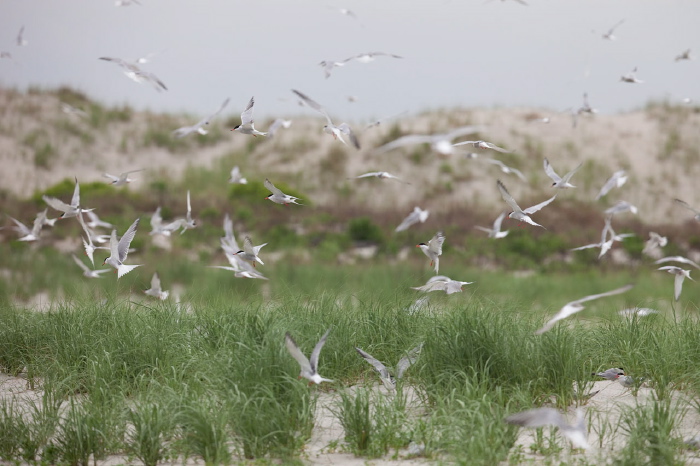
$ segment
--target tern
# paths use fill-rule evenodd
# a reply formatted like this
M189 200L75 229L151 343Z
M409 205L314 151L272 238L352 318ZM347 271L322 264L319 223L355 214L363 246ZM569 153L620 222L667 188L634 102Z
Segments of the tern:
M403 231L407 229L411 226L419 222L424 223L427 219L429 215L429 210L422 210L420 207L416 206L412 212L407 216L395 230L397 232Z
M80 204L80 188L76 177L76 183L73 196L70 205L69 205L58 199L49 196L43 195L42 198L47 204L56 210L64 212L59 218L61 219L73 217L77 216L81 212L87 212L95 209L81 209Z
M86 253L94 268L94 251L98 249L103 249L107 250L110 248L104 247L98 247L94 245L93 240L94 234L89 228L86 224L81 213L77 217L81 226L83 229L87 238L88 239L82 238L83 245Z
M434 276L429 279L425 285L418 287L411 287L411 288L422 292L443 291L448 295L459 292L462 292L462 287L473 283L475 282L466 282L453 280L446 276Z
M463 141L453 144L453 146L470 145L476 148L483 149L489 149L497 151L503 153L512 153L508 150L486 141L478 140L476 141Z
M685 264L690 265L700 270L700 265L689 259L681 256L668 256L655 261L654 264L659 264L669 262L677 262Z
M606 215L611 216L619 213L630 212L634 214L638 214L638 208L626 201L619 201L615 204L609 208L604 211Z
M103 265L107 264L116 269L119 278L141 265L125 265L124 262L127 258L130 244L135 236L138 225L141 218L137 218L127 230L118 242L117 239L117 230L112 230L110 241L110 249L111 253L109 257L104 260Z
M683 282L685 278L695 281L690 277L690 270L686 270L676 266L664 266L657 269L658 270L664 270L671 274L675 275L674 286L674 295L675 301L679 301L680 296L682 291Z
M400 137L376 149L377 153L383 153L404 146L420 144L430 144L432 150L441 155L451 155L455 153L455 147L451 142L456 138L480 131L482 128L478 126L463 126L444 134L422 135L408 135Z
M515 168L505 165L502 161L494 159L487 158L484 160L488 163L499 166L502 172L506 174L514 174L519 177L522 181L526 181L525 177L521 171Z
M434 264L434 268L436 275L439 270L439 257L442 253L442 247L445 240L445 237L442 231L438 231L427 244L425 243L419 243L416 247L420 248L425 255L431 260L430 264L431 268Z
M534 226L538 226L546 229L546 228L532 220L528 214L533 214L552 202L556 198L556 194L551 198L539 204L525 209L521 209L509 193L506 188L500 180L498 180L497 185L505 202L514 210L509 213L508 217L523 222L525 222Z
M210 266L208 267L232 271L236 278L247 278L268 280L265 276L253 269L248 263L241 260L237 256L226 254L227 261L228 259L231 266ZM248 270L245 266L251 267Z
M602 36L602 38L608 40L613 41L617 39L617 38L614 34L615 29L624 23L625 19L621 20L613 26L605 33Z
M594 200L598 200L604 196L611 190L616 187L618 188L624 185L627 181L628 177L625 170L621 170L614 172L612 176L607 180Z
M238 251L231 255L237 255L246 261L250 262L255 268L255 263L257 262L264 266L264 262L260 259L258 255L261 248L268 244L266 243L262 244L258 246L253 246L252 242L249 236L244 237L243 249Z
M264 182L264 186L272 193L264 199L266 199L278 204L289 205L289 204L304 205L295 201L302 200L298 198L284 193L279 189L271 182L266 178Z
M356 179L364 178L375 177L379 179L394 179L402 183L411 184L402 180L396 176L384 171L379 172L370 172L354 177Z
M12 217L8 217L17 225L13 228L20 234L18 241L22 241L26 242L37 241L40 237L40 233L42 228L44 224L44 220L46 216L46 210L42 211L35 218L31 231L25 224Z
M646 242L644 247L642 251L643 254L652 255L656 253L659 248L665 247L668 243L667 237L662 236L655 232L651 231L649 233L649 238Z
M673 200L680 205L691 211L695 214L694 218L696 221L700 221L700 211L691 206L686 202L677 198Z
M343 144L348 145L343 136L343 135L347 136L353 146L359 150L361 146L358 139L350 126L345 123L336 126L325 109L325 108L309 97L299 91L292 89L292 92L296 94L302 101L306 105L320 113L326 118L327 123L324 127L324 132L332 135L336 139L340 140Z
M194 125L190 126L184 126L177 129L171 133L177 138L181 138L195 132L205 136L209 132L202 127L209 124L215 117L225 109L229 102L231 98L227 98L220 106L218 110L207 117L201 120Z
M618 311L618 314L624 317L633 317L635 316L640 317L644 317L655 314L658 314L658 311L653 309L647 308L640 308L634 307L636 308L631 308L625 309Z
M602 231L600 242L586 245L571 249L571 251L576 251L593 248L600 248L600 253L598 257L599 259L609 251L615 241L621 241L626 238L634 236L634 234L630 233L616 234L611 225L612 217L609 216L605 218L605 225Z
M89 211L85 212L88 217L89 222L86 222L87 226L94 229L95 228L103 227L104 228L113 228L112 224L101 220L98 216L94 211Z
M88 113L83 110L79 108L74 107L71 105L64 102L61 102L60 104L62 112L67 114L70 115L75 115L82 118L86 118L88 117Z
M599 294L586 296L578 300L570 302L564 305L557 314L556 314L541 328L536 331L534 335L539 335L548 331L553 327L555 323L572 315L581 311L585 308L582 303L597 299L604 297L620 294L630 290L634 286L630 284L620 288Z
M620 81L628 83L641 83L645 82L636 78L637 67L635 67L632 71L626 74L621 76Z
M175 231L181 227L183 219L176 220L168 224L164 225L163 220L161 214L161 207L159 206L153 214L150 221L152 231L148 234L153 235L162 235L167 237L171 236L171 232Z
M508 230L504 231L501 231L501 226L502 222L506 215L506 212L503 212L496 218L491 229L479 226L475 226L475 228L488 233L488 237L498 239L503 238L507 236L509 232Z
M553 408L546 408L532 409L508 416L505 420L507 423L525 427L536 427L553 426L558 427L561 433L571 441L572 445L576 448L587 449L590 447L587 440L587 434L584 411L576 409L576 421L570 426L560 412Z
M134 181L134 179L128 177L129 174L139 172L145 169L139 169L137 170L133 170L121 173L119 176L112 175L107 173L103 173L103 177L109 178L111 180L111 184L116 187L125 185Z
M16 38L16 45L19 46L26 46L30 43L25 39L24 38L24 31L25 27L23 26L22 26Z
M230 173L230 177L228 181L231 184L247 184L247 179L241 175L241 174L240 170L238 166L234 166L231 171Z
M100 57L99 59L115 63L122 68L125 75L134 81L138 83L146 82L150 84L158 91L167 90L165 85L155 74L141 70L136 64L128 62L120 58L106 57Z
M243 134L249 134L255 137L260 136L267 136L267 133L258 131L254 127L253 113L254 101L254 97L251 98L241 116L241 124L234 127L231 131L237 131Z
M344 60L344 64L350 61L355 60L361 63L369 63L375 61L377 57L383 56L400 59L404 57L397 55L388 53L380 52L371 52L367 53L362 53L351 57Z
M386 366L381 362L368 353L357 347L355 347L356 351L379 373L380 379L386 388L390 391L392 391L396 389L397 380L402 378L406 370L417 361L423 346L423 342L421 344L412 349L403 357L399 361L396 366L396 377L392 376Z
M81 268L83 272L83 276L90 278L100 278L101 274L104 273L109 272L109 269L105 269L93 270L87 267L79 258L72 254L72 257L76 264Z
M315 346L311 354L309 359L303 354L289 332L285 332L285 344L287 349L291 355L300 365L300 371L299 378L303 377L316 384L323 382L333 382L333 380L324 378L318 373L318 362L319 356L329 334L331 329L328 329Z
M694 59L692 58L690 53L691 51L690 49L686 49L685 51L675 57L675 61L690 60Z
M399 113L384 117L374 121L366 126L365 130L376 127L380 126L382 123L386 121L403 115L407 113L407 111L404 111Z
M269 138L273 138L277 132L279 130L283 128L286 129L290 128L293 120L286 120L279 118L274 120L272 124L268 127L267 136Z
M604 379L613 381L618 379L620 377L625 375L623 368L610 368L604 371L596 373L595 372L590 375L595 376L604 378Z
M143 292L147 295L154 297L163 301L168 297L170 292L162 290L160 279L157 271L152 277L151 283L151 287Z
M188 189L187 194L187 211L185 219L181 219L180 226L182 229L180 233L182 235L187 230L196 228L196 223L192 217L192 212L190 196L190 192Z
M561 177L555 172L547 158L544 158L544 168L545 172L553 181L551 187L557 188L559 189L574 188L576 187L569 182L571 178L582 166L583 162L579 163L574 169L564 175L564 177Z
M324 75L327 80L330 77L332 72L335 67L341 67L345 65L345 62L339 62L331 60L324 60L319 63L319 66L323 67Z

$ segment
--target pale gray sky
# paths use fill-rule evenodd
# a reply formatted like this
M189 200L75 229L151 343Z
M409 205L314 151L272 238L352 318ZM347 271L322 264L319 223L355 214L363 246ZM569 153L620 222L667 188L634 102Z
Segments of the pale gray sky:
M311 112L297 107L289 89L297 88L323 104L338 120L360 120L403 112L455 106L538 106L558 110L580 105L582 92L588 91L592 105L605 113L639 108L652 99L679 101L687 96L700 103L700 60L675 63L673 58L689 47L700 58L700 2L693 0L528 0L529 6L502 0L423 0L140 0L143 6L115 7L113 0L2 0L0 7L0 50L11 52L15 60L0 60L0 85L17 87L70 85L105 103L128 103L136 108L204 114L215 110L226 97L233 99L225 114L239 113L253 94L258 118ZM161 50L144 69L155 73L170 89L160 94L148 85L131 82L115 64L97 60L102 56L134 59ZM352 63L336 69L330 79L324 79L320 60L340 60L371 50L404 55L404 60L381 58L370 64ZM618 79L637 65L642 85L623 84ZM623 18L625 22L616 30L617 41L604 41L600 35ZM23 24L28 47L15 46L15 37ZM357 21L338 12L341 7L355 11ZM346 101L348 95L358 96L356 104Z

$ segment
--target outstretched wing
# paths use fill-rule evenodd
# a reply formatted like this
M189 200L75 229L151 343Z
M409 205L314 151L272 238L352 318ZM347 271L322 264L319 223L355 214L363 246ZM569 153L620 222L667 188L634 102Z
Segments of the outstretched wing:
M302 372L313 372L309 361L306 357L300 350L298 346L290 334L287 331L285 334L285 344L289 352L296 361L297 361L301 368Z
M524 214L531 214L535 213L552 202L556 197L556 195L553 196L553 197L536 205L523 210Z
M510 206L513 211L522 211L522 210L515 201L513 197L510 195L505 186L500 180L497 180L497 184L498 188L501 193L503 200Z
M404 372L412 365L416 362L419 356L423 346L423 342L417 346L409 351L397 364L397 371L396 378L402 378Z
M264 182L264 186L274 194L280 196L284 196L285 194L266 178Z
M118 258L120 262L124 262L128 256L128 252L130 244L135 236L138 225L140 221L140 218L137 218L128 229L124 234L119 241L118 246Z
M322 114L328 121L330 123L332 122L325 108L315 101L301 92L293 89L292 90L302 101L306 105Z
M253 122L253 115L254 97L251 98L245 109L241 115L241 124L242 126L254 123Z
M322 349L331 330L330 327L317 343L312 352L309 360L311 367L314 372L317 372L318 362L319 356Z
M368 353L357 347L355 347L356 351L369 363L379 372L381 378L385 379L390 377L388 370L384 364L372 356Z
M556 183L560 182L562 180L560 176L555 172L547 158L545 158L544 161L544 169L548 177L549 177Z
M635 286L630 284L623 287L617 289L602 293L594 295L590 295L570 303L568 304L578 304L589 301L609 296L620 294L630 290Z

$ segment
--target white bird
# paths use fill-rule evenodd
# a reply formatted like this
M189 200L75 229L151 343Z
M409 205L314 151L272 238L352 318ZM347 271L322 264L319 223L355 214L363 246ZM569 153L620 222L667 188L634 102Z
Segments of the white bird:
M487 163L499 166L502 172L506 174L514 174L519 177L522 181L526 181L526 178L522 172L516 168L510 167L505 164L501 161L495 159L488 158L484 159Z
M605 225L601 234L601 239L599 243L594 243L571 249L571 251L576 251L593 248L600 248L599 259L610 250L614 242L619 242L626 238L634 236L634 234L630 233L616 234L611 226L612 216L605 217Z
M332 60L324 60L319 63L319 66L323 67L324 75L327 80L330 77L332 72L335 67L341 67L345 65L345 62L339 62Z
M107 250L110 248L104 247L98 247L94 245L93 240L94 234L89 228L86 224L81 213L77 217L81 226L83 229L87 238L82 238L83 245L86 253L94 268L94 251L98 249L103 249Z
M127 258L130 245L136 233L136 230L141 218L137 218L127 230L118 242L116 229L112 231L110 241L110 249L111 253L109 257L104 260L103 265L107 264L116 269L119 278L141 265L125 265L124 262Z
M174 130L172 134L177 138L181 138L186 136L192 133L196 132L202 135L208 134L208 131L204 129L204 126L209 124L215 117L225 109L229 102L231 98L227 98L221 105L218 110L213 113L207 117L201 120L194 125L190 126L184 126Z
M575 301L570 302L564 305L557 314L556 314L541 328L536 331L534 335L539 335L548 331L553 327L555 323L572 315L579 312L585 308L582 303L604 297L620 294L629 290L634 286L630 284L620 288L599 294L587 296Z
M396 365L396 377L392 376L387 367L380 361L358 347L355 347L356 351L379 373L380 379L386 388L391 391L396 390L396 381L402 378L406 370L417 361L423 346L423 343L411 349L404 357L402 357Z
M22 26L16 38L16 45L19 46L26 46L30 43L25 39L24 38L24 31L25 27L23 26Z
M404 57L393 54L381 52L371 52L367 53L362 53L351 57L344 60L343 62L346 63L350 61L355 60L361 63L369 63L375 61L377 57L383 56L400 59Z
M537 212L550 203L556 198L556 194L551 198L539 204L525 209L521 209L509 193L506 188L500 180L498 180L497 185L505 202L514 210L509 213L508 217L523 222L525 222L534 226L538 226L546 229L546 228L532 220L528 214L532 214Z
M642 83L645 81L640 80L636 77L637 67L635 67L632 71L626 74L621 76L620 81L628 83Z
M669 262L677 262L685 264L690 265L700 270L700 265L689 259L681 256L668 256L655 261L654 264L659 264Z
M274 120L272 124L268 127L267 136L269 138L273 138L279 129L283 128L286 129L291 128L292 120L287 120L279 118Z
M173 231L175 231L181 227L183 219L179 219L172 222L168 224L163 224L163 220L161 214L161 207L159 206L153 214L150 221L151 226L151 230L150 235L160 235L164 236L169 237Z
M685 51L675 57L675 61L690 60L694 59L690 56L691 49L686 49Z
M621 25L626 20L622 19L624 20L621 20L612 27L605 33L602 36L604 39L613 41L617 39L617 38L614 34L615 29Z
M247 184L247 179L241 175L241 174L240 170L238 166L234 166L231 171L230 173L230 177L228 181L231 184Z
M88 216L88 222L86 222L87 226L94 229L95 228L103 227L104 228L112 228L113 226L112 224L101 220L98 216L94 211L88 211L84 213Z
M683 282L685 278L695 281L690 277L690 270L686 270L676 266L664 266L657 269L658 270L664 270L671 274L675 275L674 286L674 295L675 301L679 300L682 289Z
M416 247L420 248L425 255L431 260L430 266L434 266L435 273L437 274L439 270L439 258L442 253L442 247L445 240L445 237L442 231L438 231L427 244L425 243L419 243Z
M569 182L571 178L581 167L583 162L579 163L574 169L564 175L564 177L560 177L554 170L547 158L544 158L544 168L545 172L553 181L551 187L557 188L559 189L574 188L576 187Z
M287 349L291 355L300 365L300 371L299 378L303 377L316 384L320 384L322 382L333 382L333 380L324 378L318 373L318 361L320 353L330 332L331 329L328 329L315 346L308 360L304 354L303 354L289 332L285 332L285 344Z
M83 276L90 278L100 278L101 274L104 273L109 272L109 269L105 269L93 270L89 268L72 253L72 257L75 262L83 271Z
M607 180L594 200L598 200L604 196L611 190L616 187L618 188L624 185L627 181L628 177L625 170L621 170L614 172L612 176Z
M375 177L379 179L394 179L403 183L411 184L402 180L396 176L387 172L381 171L379 172L370 172L354 177L355 179L364 178Z
M448 295L459 292L462 292L462 287L473 283L475 282L466 282L453 280L446 276L434 276L427 281L425 285L418 287L411 287L411 288L422 292L443 291Z
M299 91L292 89L292 90L302 101L306 105L320 113L326 118L327 123L324 127L324 132L332 135L336 139L340 140L343 144L348 145L343 136L343 135L347 136L353 146L359 150L361 146L358 139L350 126L345 123L336 126L333 122L325 108L309 97Z
M116 187L125 185L134 181L134 179L129 178L128 174L139 172L145 169L139 169L137 170L133 170L124 172L117 176L106 173L103 173L103 177L109 178L111 180L111 184Z
M640 308L634 307L636 308L631 308L625 309L618 311L618 314L624 317L633 317L635 316L640 317L644 317L655 314L658 314L658 311L653 309L647 308Z
M649 233L649 238L646 242L642 252L644 254L652 256L656 254L660 255L658 253L658 249L664 247L669 243L667 237L662 236L655 232L651 231Z
M425 308L429 303L430 297L426 295L419 298L416 301L403 310L409 315L413 315L418 312Z
M228 213L226 213L224 218L223 223L224 236L220 238L221 245L225 253L232 255L240 249L234 235L233 230L233 223Z
M153 276L151 282L151 287L143 292L147 295L154 297L163 301L169 296L169 291L162 290L161 283L160 279L157 272Z
M32 229L31 230L24 224L13 217L9 217L15 224L14 230L21 234L17 241L22 241L26 242L37 241L40 237L40 233L42 228L44 224L44 219L46 215L46 210L42 211L35 218Z
M496 219L493 224L492 228L488 228L479 226L475 226L475 228L488 233L488 237L498 239L506 237L510 231L501 231L501 226L502 222L506 215L506 212L502 212Z
M120 58L106 57L100 57L99 59L115 63L122 68L125 75L129 78L138 83L146 82L150 84L158 91L167 90L165 85L155 74L141 70L136 64L128 62Z
M536 427L553 426L558 427L562 435L569 439L575 448L587 449L590 448L587 439L587 432L584 412L580 409L576 409L576 421L570 425L558 410L552 408L545 407L525 411L508 416L505 420L507 423L525 427Z
M412 212L407 216L395 230L397 232L403 231L407 229L411 226L419 222L424 223L427 219L429 215L429 210L422 210L420 207L416 206Z
M264 266L264 262L260 259L258 255L261 248L268 244L266 243L262 244L258 246L253 246L252 242L249 236L244 237L243 249L236 252L232 255L237 255L246 261L250 262L255 268L255 263L257 262Z
M619 213L630 212L634 214L638 214L638 208L626 201L619 201L609 208L604 211L606 215L611 216Z
M82 118L86 118L88 117L88 113L81 109L75 107L67 103L63 102L60 103L60 104L62 112L71 115L75 115Z
M422 135L409 135L403 136L379 147L375 150L379 153L383 153L404 146L420 144L430 144L432 150L442 155L451 155L455 153L455 147L451 142L456 138L480 131L482 128L478 126L463 126L444 134Z
M181 236L187 230L196 228L196 223L192 217L192 210L190 196L190 192L188 189L187 194L187 211L185 219L180 219L180 226L182 229L180 232Z
M69 205L58 199L50 196L43 195L42 198L47 204L56 210L64 212L59 218L61 219L73 217L77 216L79 212L87 212L94 209L85 210L80 208L80 188L76 177L76 183L73 196L70 205Z
M248 263L241 260L237 256L229 254L225 254L227 259L231 265L229 266L210 266L208 267L232 271L236 278L247 278L268 280L267 278L249 265ZM249 269L245 267L247 265Z
M691 211L695 214L694 218L696 221L700 221L700 211L691 206L686 202L677 198L673 200L680 205Z
M284 193L279 189L271 182L266 178L264 182L264 186L272 193L264 199L269 200L275 203L280 204L287 205L291 204L304 205L295 201L302 200L298 198Z
M249 134L255 137L260 136L267 136L267 133L256 130L254 126L253 112L254 102L254 97L251 98L245 109L241 115L241 124L234 127L231 131L237 131L243 134Z
M497 151L503 153L512 153L508 150L486 141L478 140L476 141L463 141L453 144L453 146L470 145L476 148L483 149L489 149Z
M115 7L125 7L130 6L133 4L141 5L141 3L137 0L115 0Z
M374 121L366 126L365 130L379 126L384 122L388 120L392 119L405 114L408 112L404 111L399 113L384 117Z

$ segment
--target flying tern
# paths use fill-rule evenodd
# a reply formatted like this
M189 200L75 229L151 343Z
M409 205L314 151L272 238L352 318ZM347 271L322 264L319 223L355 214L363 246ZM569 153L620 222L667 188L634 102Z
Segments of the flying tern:
M375 177L379 179L394 179L402 183L411 184L402 180L396 176L384 171L379 172L370 172L354 177L355 179Z
M244 237L243 249L236 252L232 255L237 255L246 261L250 262L255 268L255 263L257 262L264 266L264 262L260 259L258 255L261 248L265 246L267 243L262 244L258 246L253 246L252 242L249 236Z
M167 90L167 88L163 82L154 74L149 72L143 71L138 65L131 63L119 58L107 57L100 57L99 59L115 63L122 68L125 75L134 81L138 83L146 82L150 84L158 91Z
M555 323L572 315L581 311L585 308L582 303L597 299L604 297L620 294L630 290L634 286L630 284L620 288L599 294L587 296L575 301L570 302L564 305L557 314L556 314L541 328L536 331L534 335L539 335L548 331L553 327Z
M86 238L82 238L83 245L85 250L85 252L94 268L94 251L98 249L102 249L109 250L109 247L98 247L94 245L93 241L94 233L90 229L83 219L82 214L79 214L77 217L81 226L85 233Z
M624 317L644 317L655 314L660 313L656 310L648 308L640 308L636 307L632 308L625 309L618 311L618 314Z
M700 211L691 206L686 202L682 200L678 199L674 199L675 202L682 206L691 211L695 214L694 218L696 221L700 221Z
M345 64L350 61L355 60L361 63L369 63L375 61L377 57L381 57L382 56L400 59L404 57L395 54L380 52L370 52L368 53L362 53L351 57L344 60Z
M690 53L691 51L690 49L686 49L685 51L675 57L675 61L690 60L694 59L692 58Z
M448 295L453 293L462 292L462 287L473 283L475 282L466 282L453 280L446 276L434 276L427 281L425 285L418 287L411 287L411 288L422 292L443 291Z
M151 226L151 230L150 235L160 235L164 236L169 237L173 231L175 231L181 227L183 219L179 219L172 222L168 224L163 224L163 220L161 214L161 207L159 206L153 214L150 221Z
M22 26L16 38L16 45L19 46L26 46L30 43L24 38L24 32L25 28L26 27Z
M319 64L323 69L325 78L328 79L331 75L332 72L335 67L341 67L345 65L345 62L339 62L332 60L324 60L319 63Z
M80 267L83 272L83 276L90 278L100 278L101 274L104 273L109 272L109 269L103 269L93 270L86 266L79 258L72 254L72 257L76 264Z
M187 230L196 228L196 223L192 217L192 210L190 196L190 192L188 189L187 194L187 209L186 218L181 220L180 226L182 229L180 233L182 235Z
M253 114L254 100L252 96L241 116L241 124L234 127L231 131L237 131L243 134L249 134L255 136L267 136L267 133L256 130L254 126Z
M379 126L386 121L397 117L403 115L407 113L407 111L404 111L399 113L384 117L374 121L366 126L365 130Z
M662 236L655 232L651 231L649 233L649 238L646 242L644 247L641 253L648 255L652 255L657 254L658 249L665 247L668 243L667 237Z
M429 144L432 150L442 155L451 155L455 153L455 147L451 142L456 138L480 131L482 128L478 126L464 126L453 130L444 134L422 135L408 135L400 137L376 149L377 153L383 153L401 147L419 144Z
M436 275L439 270L439 258L442 253L442 247L445 240L445 237L442 231L438 231L427 244L425 243L419 243L416 247L420 248L425 255L431 260L430 264L431 268L434 264L434 268Z
M232 271L236 278L247 278L268 280L265 276L257 271L246 262L242 261L238 256L227 254L225 255L231 266L210 266L211 268L215 268Z
M163 301L169 296L169 291L162 290L161 283L158 273L156 272L152 277L151 283L151 287L143 292L147 295L151 296Z
M63 219L77 216L79 212L86 212L94 209L81 209L80 204L80 188L76 177L76 183L73 196L70 205L69 205L58 199L50 196L43 195L42 198L47 204L56 210L64 212L59 218Z
M22 241L26 242L37 241L40 237L40 233L42 228L44 224L44 219L46 215L46 210L42 211L35 218L32 229L29 229L25 224L12 217L8 217L17 225L13 228L20 234L18 241Z
M556 198L556 194L551 198L539 204L525 209L521 209L509 193L506 188L500 180L498 180L497 185L505 202L514 210L509 213L508 217L523 222L525 222L534 226L538 226L546 229L546 228L532 220L528 214L533 214L552 202Z
M323 382L333 382L333 380L324 378L318 373L318 362L319 356L329 334L331 329L328 329L315 346L311 354L309 359L303 354L288 331L285 335L285 344L287 349L293 358L297 361L300 366L300 371L299 378L303 377L316 384Z
M95 228L103 227L104 228L113 228L112 224L101 220L98 216L94 211L87 211L86 214L88 218L88 222L86 222L87 226L94 229Z
M621 76L620 81L628 83L642 83L645 81L640 80L636 77L637 67L635 67L632 71L626 74Z
M103 265L107 264L116 269L119 278L141 265L125 265L124 262L127 258L130 244L135 236L138 225L141 218L137 218L127 230L118 242L116 229L112 231L110 241L110 249L111 253L109 257L104 260Z
M503 238L507 236L509 232L508 230L504 231L501 231L501 226L502 222L506 215L506 212L502 212L496 219L493 224L492 228L487 228L479 226L475 226L475 228L488 233L488 238L494 238L498 239Z
M583 162L579 163L574 169L564 175L564 177L560 177L554 170L547 158L544 158L544 163L543 163L545 172L553 181L551 187L562 189L570 188L574 188L576 187L569 182L571 178L582 166Z
M508 150L486 141L478 140L476 141L463 141L453 144L453 146L471 145L475 148L484 149L489 149L497 151L503 153L512 153Z
M617 39L617 38L614 34L615 29L617 28L622 24L623 24L625 20L621 20L613 26L605 33L602 36L602 38L608 40L613 41Z
M202 135L208 134L208 131L203 127L210 124L209 123L225 109L229 102L231 98L227 98L220 106L217 111L216 111L207 117L201 120L194 125L190 126L184 126L174 130L172 134L177 138L181 138L186 136L192 133L196 132Z
M679 301L680 296L682 291L683 282L685 278L695 281L690 277L690 270L686 270L676 266L664 266L657 269L666 271L671 274L675 275L674 284L674 295L675 301Z
M324 127L324 132L332 135L336 139L340 140L343 144L348 145L344 138L343 140L343 135L347 136L353 146L359 150L361 146L358 139L349 125L345 123L336 126L333 122L325 108L309 97L299 91L292 89L292 92L296 94L302 101L306 105L320 113L326 118L327 123Z
M612 176L607 180L594 200L598 200L604 196L611 190L616 187L618 188L624 185L627 181L628 177L625 170L621 170L614 172Z
M559 411L553 408L542 408L532 409L508 416L505 420L507 423L525 427L536 427L553 426L558 427L560 432L571 441L572 445L576 448L586 449L590 448L587 439L587 433L584 413L581 409L576 410L576 421L570 425Z
M144 170L142 168L137 170L133 170L121 173L119 176L112 175L107 173L103 173L103 177L109 178L111 180L111 184L116 187L125 185L134 181L134 179L128 177L129 174L139 172Z
M238 166L234 166L231 171L230 173L230 177L228 181L231 184L247 184L247 179L241 175L241 174L240 170Z
M88 117L88 113L81 109L64 102L61 102L60 104L62 112L67 114L70 115L75 115L82 118L86 118Z
M700 265L689 259L681 256L669 256L657 260L653 263L660 264L668 262L676 262L685 264L690 265L700 270Z
M638 214L638 208L626 201L619 201L609 208L604 211L606 215L611 216L619 213L630 212L634 214Z
M488 163L499 166L502 172L506 174L514 174L519 177L522 181L526 181L525 177L521 171L515 168L508 166L501 161L495 159L487 158L483 159Z
M419 222L424 223L427 219L429 215L429 210L422 210L420 207L416 206L412 212L407 216L395 230L397 232L403 231L407 229L411 226Z
M291 204L304 205L297 202L300 199L290 195L285 194L266 178L264 182L264 186L272 193L264 199L266 199L278 204L288 205Z
M403 357L399 361L396 366L396 376L392 376L387 367L380 361L358 347L355 347L356 351L379 373L380 379L386 388L391 391L396 389L397 380L402 378L406 370L417 361L423 346L422 342L421 344L412 349Z
M279 118L274 120L272 124L268 127L267 136L269 138L273 138L278 131L283 128L286 129L290 128L293 120L286 120Z

